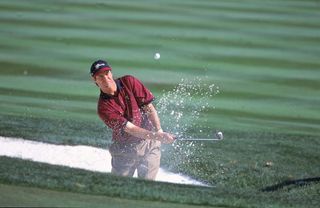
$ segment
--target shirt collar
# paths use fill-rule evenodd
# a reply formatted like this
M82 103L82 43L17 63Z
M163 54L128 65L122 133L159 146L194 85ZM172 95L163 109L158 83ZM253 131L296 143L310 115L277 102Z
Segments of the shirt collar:
M118 95L118 94L123 87L123 85L121 81L119 80L121 79L119 79L115 80L115 81L117 88L117 90L115 95L109 95L101 91L100 90L101 94L100 92L100 97L104 99L110 99Z

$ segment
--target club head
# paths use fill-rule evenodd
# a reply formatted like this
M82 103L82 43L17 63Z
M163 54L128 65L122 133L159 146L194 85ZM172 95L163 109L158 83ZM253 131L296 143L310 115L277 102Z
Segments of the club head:
M223 138L223 133L220 131L216 131L215 136L216 139L218 140L222 140Z

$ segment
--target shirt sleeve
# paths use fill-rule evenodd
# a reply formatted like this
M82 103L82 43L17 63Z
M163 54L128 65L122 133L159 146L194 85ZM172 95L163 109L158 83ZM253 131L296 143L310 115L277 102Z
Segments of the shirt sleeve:
M147 89L141 81L136 78L132 76L126 76L126 78L130 84L130 85L132 89L131 89L136 99L138 106L141 107L148 104L152 102L155 98L149 89Z

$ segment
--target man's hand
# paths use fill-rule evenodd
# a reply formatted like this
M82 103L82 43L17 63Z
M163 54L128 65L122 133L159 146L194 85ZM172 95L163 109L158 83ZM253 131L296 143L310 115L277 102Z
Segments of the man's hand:
M159 132L155 133L155 139L159 140L160 141L165 144L170 144L174 142L175 140L175 136L169 133L161 131L157 131Z

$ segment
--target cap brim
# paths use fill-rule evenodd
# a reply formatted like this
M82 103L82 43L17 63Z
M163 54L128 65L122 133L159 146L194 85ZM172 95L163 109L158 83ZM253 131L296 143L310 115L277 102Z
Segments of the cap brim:
M109 67L104 67L96 71L93 75L94 76L95 76L105 71L111 71L111 68Z

